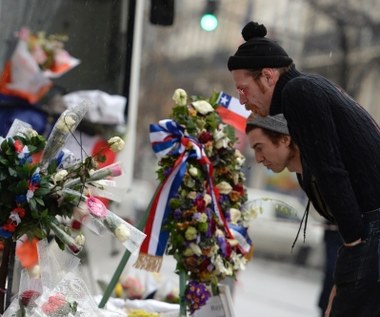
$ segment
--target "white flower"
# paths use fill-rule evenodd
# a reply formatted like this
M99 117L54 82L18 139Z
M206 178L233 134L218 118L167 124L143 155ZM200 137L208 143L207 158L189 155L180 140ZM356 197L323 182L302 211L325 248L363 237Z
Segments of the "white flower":
M234 264L234 270L244 270L245 268L245 264L247 263L247 259L246 258L239 255L235 252L232 252L231 257Z
M215 141L218 141L219 140L227 137L226 132L225 134L224 129L226 125L222 124L221 124L217 130L216 128L214 132L213 133L213 137Z
M227 182L223 181L219 183L215 186L220 190L218 191L222 194L229 194L232 190L232 186Z
M234 208L230 208L230 212L231 222L233 224L237 224L238 222L241 218L241 213L238 209Z
M214 111L214 109L211 105L211 104L204 100L198 100L200 101L196 101L192 102L193 107L200 113L204 115Z
M60 117L55 125L55 127L65 133L67 133L72 130L76 123L76 122L73 117L69 115L65 115Z
M75 243L79 246L84 246L85 242L85 236L82 234L80 234L76 236L75 239Z
M116 238L121 242L125 242L130 236L130 231L127 227L126 225L122 224L116 228L114 233L115 233Z
M178 88L180 89L176 89L172 97L172 100L177 104L175 105L181 106L185 106L187 103L187 94L185 90Z
M26 198L28 202L34 197L34 191L30 189L29 189L26 194Z
M208 206L211 202L212 199L210 195L209 194L205 194L203 198L205 202L206 206Z
M194 243L190 243L190 245L189 246L194 253L195 254L198 256L202 255L202 251L200 247L196 244Z
M193 191L190 191L187 195L186 197L190 199L195 199L197 195L197 192Z
M199 217L198 222L203 223L204 223L208 221L208 218L206 214L204 213L200 213Z
M245 158L238 149L235 149L235 157L236 161L240 167L244 164L245 160Z
M9 216L9 219L13 221L11 222L15 222L18 226L21 222L21 219L18 213L19 212L13 211L12 211Z
M227 263L225 264L223 260L220 255L217 255L212 261L215 266L216 272L217 274L232 275L233 273L232 266ZM228 265L228 267L225 266Z
M124 140L122 139L118 136L114 136L108 140L108 145L109 143L110 149L114 152L119 152L124 148L125 144Z
M40 271L41 273L40 266L38 265L34 265L33 267L27 270L28 273L30 278L39 278L40 276Z
M214 131L213 136L213 137L215 141L215 146L217 149L224 148L228 147L228 142L229 144L230 140L224 131L224 129L225 125L220 125L220 127Z
M189 173L191 176L196 177L198 176L198 169L196 167L192 166L191 166L188 171L189 171Z
M215 146L217 149L226 148L228 147L229 140L228 138L225 138L221 139L217 141L216 140Z
M63 170L59 170L53 177L53 180L54 184L55 184L63 180L68 174L67 170L61 169Z
M19 153L18 154L18 158L21 159L25 158L29 153L29 148L26 146L25 146L21 149L23 150Z

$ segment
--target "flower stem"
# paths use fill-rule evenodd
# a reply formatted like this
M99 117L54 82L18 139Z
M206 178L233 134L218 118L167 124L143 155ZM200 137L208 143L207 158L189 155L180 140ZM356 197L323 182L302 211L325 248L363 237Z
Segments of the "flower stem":
M180 309L180 317L187 317L186 308L185 293L187 277L187 273L182 268L179 272L179 291Z

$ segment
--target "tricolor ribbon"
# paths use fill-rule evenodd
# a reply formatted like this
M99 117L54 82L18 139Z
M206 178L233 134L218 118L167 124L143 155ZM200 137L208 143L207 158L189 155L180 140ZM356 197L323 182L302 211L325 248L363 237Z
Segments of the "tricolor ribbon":
M219 208L215 193L212 179L213 169L212 165L205 153L203 146L198 140L191 136L185 135L185 129L173 120L168 119L159 121L159 124L150 124L150 139L153 150L158 157L161 158L167 155L179 155L172 168L168 176L160 184L152 204L145 227L144 232L147 236L140 248L140 253L134 267L145 269L149 271L159 271L162 263L162 257L165 251L169 237L169 232L163 228L170 211L169 201L177 194L187 169L187 159L196 159L207 168L209 188L212 199L212 203L213 209L224 226L227 238L233 238L225 219Z
M238 242L240 250L244 251L243 252L243 253L248 254L251 250L252 246L252 242L248 234L248 231L246 227L241 226L233 224L230 223L228 226L234 238Z

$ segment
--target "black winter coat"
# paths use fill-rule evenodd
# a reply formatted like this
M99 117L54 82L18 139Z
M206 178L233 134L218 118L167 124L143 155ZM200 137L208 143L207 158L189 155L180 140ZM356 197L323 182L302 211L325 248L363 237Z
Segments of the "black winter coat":
M320 75L302 74L293 66L288 72L281 76L276 85L270 110L271 115L283 113L287 120L290 134L293 140L299 147L301 154L303 169L303 180L301 185L317 210L326 218L337 224L343 239L347 243L357 240L362 236L363 228L361 214L375 209L380 208L380 130L376 123L367 111L335 84ZM316 199L315 187L319 193L320 199Z

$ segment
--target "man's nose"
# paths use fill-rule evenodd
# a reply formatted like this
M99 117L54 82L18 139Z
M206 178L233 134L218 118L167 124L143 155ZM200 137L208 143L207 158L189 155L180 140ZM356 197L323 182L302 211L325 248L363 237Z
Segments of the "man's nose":
M262 155L255 153L255 159L257 163L262 163L264 159Z
M244 94L239 94L239 101L241 105L245 105L248 101L248 100Z

